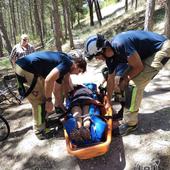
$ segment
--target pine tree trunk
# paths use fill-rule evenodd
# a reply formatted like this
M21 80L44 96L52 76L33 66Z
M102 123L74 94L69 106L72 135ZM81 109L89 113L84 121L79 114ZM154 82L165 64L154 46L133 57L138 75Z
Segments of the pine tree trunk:
M14 42L15 45L16 43L16 26L15 17L14 4L13 0L11 0L13 1L9 0L9 5L10 9L9 7L10 10L10 14L13 27L12 28L12 39Z
M67 39L68 35L68 31L67 20L67 16L65 6L63 0L62 1L62 5L63 13L64 27L64 33L65 41Z
M100 7L98 1L99 0L94 0L95 8L98 21L101 27L102 23L101 22L102 17L101 16Z
M128 10L128 0L125 0L125 12L129 11Z
M166 36L170 39L170 1L168 0L166 0L165 9L165 28L164 32Z
M7 31L6 29L6 31L9 32L9 37L12 37L10 39L12 40L13 35L12 30L12 22L10 16L10 11L8 8L7 12L7 16L5 18L9 21L5 22L7 23L6 26ZM8 26L9 24L9 27L7 27ZM4 22L4 24L5 24L5 23ZM12 41L11 42L12 44Z
M44 16L44 4L43 0L41 0L40 3L40 11L41 15L40 13L41 19L41 24L42 32L42 36L45 37L46 35L46 28Z
M1 34L0 37L0 58L3 57L3 44Z
M58 0L52 0L53 10L53 15L54 21L53 19L54 23L54 32L55 40L56 48L58 51L62 51L62 45L61 41L60 37L61 39L60 34L60 28L61 28L59 24L60 22L60 18L58 6Z
M96 0L96 4L98 8L99 16L102 21L102 16L100 6L98 0Z
M5 43L5 47L9 54L10 54L12 49L11 44L8 37L6 29L4 23L2 9L2 5L0 0L0 32L1 36Z
M138 0L135 0L135 10L137 10L138 6Z
M131 0L131 8L133 8L134 2L134 0Z
M152 31L153 29L153 25L154 25L153 21L153 17L155 6L155 0L147 0L146 9L145 15L144 30L148 31Z
M64 0L65 7L66 9L67 19L68 31L70 43L70 48L74 48L74 45L72 33L71 26L70 13L69 2L68 4L69 1L68 0Z
M34 16L36 28L36 33L39 35L42 47L44 47L44 45L42 33L41 24L38 10L37 1L38 0L34 0Z
M29 0L29 8L30 20L31 28L33 36L34 37L35 36L35 32L33 18L32 13L32 9L33 3L32 5L31 0Z
M90 20L90 26L94 26L94 22L93 13L93 0L87 0L89 8Z
M17 17L18 23L21 23L20 15L19 8L19 0L16 0L17 13ZM22 31L20 30L22 30L21 25L22 24L17 24L18 26L18 32L20 35Z

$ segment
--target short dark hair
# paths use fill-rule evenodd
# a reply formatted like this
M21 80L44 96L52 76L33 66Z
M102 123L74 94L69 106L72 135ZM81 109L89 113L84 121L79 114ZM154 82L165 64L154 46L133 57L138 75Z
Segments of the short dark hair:
M80 58L75 58L73 59L75 64L77 64L77 66L83 70L83 74L86 70L87 64L86 60L82 57L78 57Z

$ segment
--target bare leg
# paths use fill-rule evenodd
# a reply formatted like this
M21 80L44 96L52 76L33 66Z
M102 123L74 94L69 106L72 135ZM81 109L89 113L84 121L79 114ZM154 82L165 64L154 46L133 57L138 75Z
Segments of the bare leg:
M86 117L85 117L83 121L84 127L88 127L89 128L90 127L90 123L89 116L88 116ZM89 105L85 105L83 108L83 114L86 115L89 113Z
M80 107L76 106L74 106L71 110L71 111L73 115L73 118L74 116L77 120L78 128L82 127L82 118L80 116L82 115L82 111Z

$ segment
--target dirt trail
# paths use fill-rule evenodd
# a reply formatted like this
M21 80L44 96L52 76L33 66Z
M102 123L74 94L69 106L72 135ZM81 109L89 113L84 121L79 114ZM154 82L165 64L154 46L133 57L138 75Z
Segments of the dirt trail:
M7 141L0 143L1 152L0 157L0 170L49 170L80 170L98 170L102 169L109 170L131 170L135 168L149 167L153 167L158 165L160 169L166 170L170 169L170 165L169 161L170 157L170 113L169 115L170 109L169 105L170 101L170 73L169 75L170 68L170 64L167 64L166 68L162 70L158 76L150 83L146 89L139 116L139 128L135 133L122 138L120 137L113 138L112 141L109 152L103 156L83 161L71 156L67 153L62 129L53 139L41 141L36 138L33 133L30 105L26 102L20 106L11 107L5 110L5 114L11 126L11 133ZM100 72L101 64L96 63L89 66L88 72L80 77L79 82L87 82L88 79L98 82L102 79ZM77 78L73 77L74 82L76 83ZM95 75L96 76L92 76L92 70Z

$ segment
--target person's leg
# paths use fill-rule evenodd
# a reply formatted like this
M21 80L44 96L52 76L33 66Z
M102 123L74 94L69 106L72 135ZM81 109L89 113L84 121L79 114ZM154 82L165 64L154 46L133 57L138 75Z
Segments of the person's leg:
M36 84L34 88L31 93L27 96L28 101L30 102L32 106L33 122L33 128L35 133L39 139L43 139L41 132L43 131L47 131L47 129L45 125L45 120L47 115L46 115L44 99L45 98L44 93L44 78L40 77L38 77ZM30 86L32 82L34 76L35 75L22 69L21 67L17 66L16 67L16 73L21 76L25 78L27 82L25 83L24 84L25 89L27 90Z
M55 104L54 104L56 108L59 108L60 106L60 109L63 104L64 100L63 87L63 82L61 85L55 82L54 85L53 93L55 98Z
M84 107L83 105L83 115L85 115L85 117L83 119L83 125L80 129L80 133L83 138L83 139L88 140L92 139L91 138L90 127L91 120L90 122L89 109L89 105L85 105Z
M81 117L82 113L82 109L78 106L74 106L71 110L71 112L73 115L73 117L75 117L77 121L77 125L79 129L80 128L82 127L82 118Z
M44 78L40 77L38 77L36 84L34 88L27 98L31 104L32 106L33 122L33 127L35 134L37 134L45 129L45 120L46 114L45 110L44 95ZM24 84L25 89L28 90L32 82L34 76L35 75L31 73L24 70L20 67L17 64L16 66L16 73L21 76L25 78L26 80L26 82Z
M90 122L91 124L90 120L90 116L88 115L89 113L89 105L85 105L83 108L83 115L87 115L83 120L83 126L89 128L90 126Z
M27 98L31 104L32 106L32 110L34 125L34 129L35 133L39 139L40 137L41 139L42 132L44 133L48 133L49 131L46 127L46 118L49 116L46 113L45 109L44 94L44 79L39 77L38 79L35 87L31 93Z
M130 82L130 90L126 90L129 92L128 99L126 96L126 100L130 101L127 103L129 103L128 107L127 104L124 110L124 114L122 123L119 127L119 132L121 135L125 135L132 131L136 130L138 122L138 113L141 102L143 97L143 93L146 86L158 72L158 70L154 68L147 64L147 60L146 63L144 60L144 70ZM149 58L153 58L155 56L153 56ZM127 92L126 95L127 97Z
M79 106L75 106L71 109L71 113L72 113L74 118L76 119L77 123L77 128L73 129L70 133L70 139L74 142L76 143L74 144L79 144L83 142L83 139L80 133L80 129L82 126L82 117L81 119L82 112L81 108Z
M170 57L170 40L166 40L168 41L165 41L161 49L153 55L145 60L143 62L144 65L144 69L139 75L134 78L131 84L132 86L130 94L130 99L129 97L130 102L129 107L126 107L124 113L124 118L123 123L124 124L120 125L119 130L121 135L124 135L136 129L136 126L138 122L138 113L140 105L142 100L144 89L146 86L154 77L164 65L166 62Z

